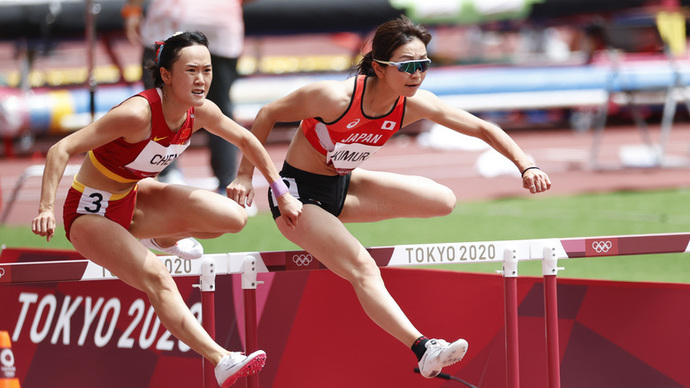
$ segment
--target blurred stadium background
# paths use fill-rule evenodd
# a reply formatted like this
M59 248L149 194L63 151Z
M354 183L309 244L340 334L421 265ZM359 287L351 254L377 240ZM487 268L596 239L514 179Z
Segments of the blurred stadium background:
M689 167L690 145L687 134L687 84L690 79L690 65L686 51L686 2L674 0L622 0L602 2L594 0L447 0L428 2L409 0L255 0L245 4L246 45L238 66L242 76L231 89L237 122L249 127L259 107L305 84L320 79L346 79L351 73L376 26L403 13L428 27L434 37L428 50L434 64L423 85L450 103L501 125L514 136L542 139L549 147L535 145L529 152L553 173L568 171L580 185L591 171L622 169L644 174L640 181L660 186L659 180L684 182L668 175ZM6 212L22 171L41 159L48 146L61 136L80 128L141 88L141 50L125 40L120 10L125 0L1 0L0 9L0 101L0 161L13 162L2 169L0 192ZM515 173L480 145L424 121L405 129L401 135L432 155L438 149L468 151L468 171L462 177L499 177ZM212 187L213 179L208 169L197 167L191 154L195 149L203 153L206 136L197 136L188 157L188 183ZM287 142L296 125L285 122L268 140L279 147ZM600 184L616 181L604 178Z

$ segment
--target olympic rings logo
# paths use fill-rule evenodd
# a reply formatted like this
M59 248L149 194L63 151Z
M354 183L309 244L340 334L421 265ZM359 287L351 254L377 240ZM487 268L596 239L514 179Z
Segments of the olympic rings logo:
M605 253L609 251L612 247L612 245L613 245L611 241L594 241L592 244L592 248L598 253Z
M297 255L297 254L292 257L292 261L298 266L308 266L313 260L314 259L312 255L307 253L308 254L301 254Z

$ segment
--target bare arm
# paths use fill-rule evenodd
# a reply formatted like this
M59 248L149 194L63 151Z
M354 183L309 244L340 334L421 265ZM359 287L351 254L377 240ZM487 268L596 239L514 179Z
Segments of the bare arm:
M545 191L551 187L551 183L547 174L538 169L527 169L535 166L514 140L498 126L481 119L465 111L449 106L432 93L424 90L419 90L416 95L408 100L408 115L405 121L413 122L423 118L427 119L461 133L481 139L514 163L519 172L523 172L523 187L534 193Z
M86 127L63 138L51 147L47 154L45 167L42 180L41 194L38 211L39 215L32 221L32 230L35 234L46 237L48 241L53 236L56 224L54 213L57 188L66 168L70 158L74 155L83 153L121 137L134 141L143 140L150 132L150 111L144 99L133 98L114 108L102 118Z
M282 180L272 160L260 141L250 132L224 115L214 103L207 100L202 107L197 109L198 125L234 144L240 149L244 158L257 167L262 174L269 183L277 182L282 185ZM287 217L286 222L290 225L295 225L301 213L302 204L287 192L277 197L278 203L282 214ZM229 194L230 198L244 206L246 200L244 196ZM250 204L252 198L248 198Z
M332 121L339 117L346 109L351 98L352 82L348 80L343 82L335 81L323 81L310 84L303 87L280 99L266 105L260 110L255 119L251 131L264 145L275 124L279 122L298 122L307 118L320 117L327 121ZM243 158L240 164L237 177L245 179L252 177L254 167L249 159Z
M290 94L263 107L255 118L252 128L252 132L261 143L265 143L270 132L277 122L297 122L310 117L321 117L327 121L334 120L344 112L351 96L348 92L352 90L353 83L348 80L343 82L333 81L324 81L313 83L298 89ZM252 178L255 165L249 158L243 157L239 167L237 177L228 188L230 195L242 204L246 200L248 204L253 201L254 193L252 182Z

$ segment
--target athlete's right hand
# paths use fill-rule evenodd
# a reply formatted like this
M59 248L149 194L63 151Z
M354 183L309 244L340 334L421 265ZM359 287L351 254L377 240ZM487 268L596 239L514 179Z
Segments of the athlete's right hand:
M32 232L35 234L46 238L48 243L53 236L56 228L56 224L54 212L46 210L39 213L37 217L32 220Z
M280 213L283 218L285 222L290 228L294 229L300 216L301 216L303 204L288 192L275 199L277 200Z

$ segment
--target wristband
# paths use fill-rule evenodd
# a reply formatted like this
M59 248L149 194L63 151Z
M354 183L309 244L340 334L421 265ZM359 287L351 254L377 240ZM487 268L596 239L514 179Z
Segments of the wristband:
M540 168L536 166L532 166L527 168L522 171L521 176L524 177L525 172L526 172L531 169L535 169L540 170Z
M272 190L275 197L277 198L287 193L288 193L288 188L282 179L280 179L270 183L270 187Z
M132 17L136 16L138 17L142 16L143 12L141 6L133 5L129 5L125 4L121 9L121 16L126 19Z

